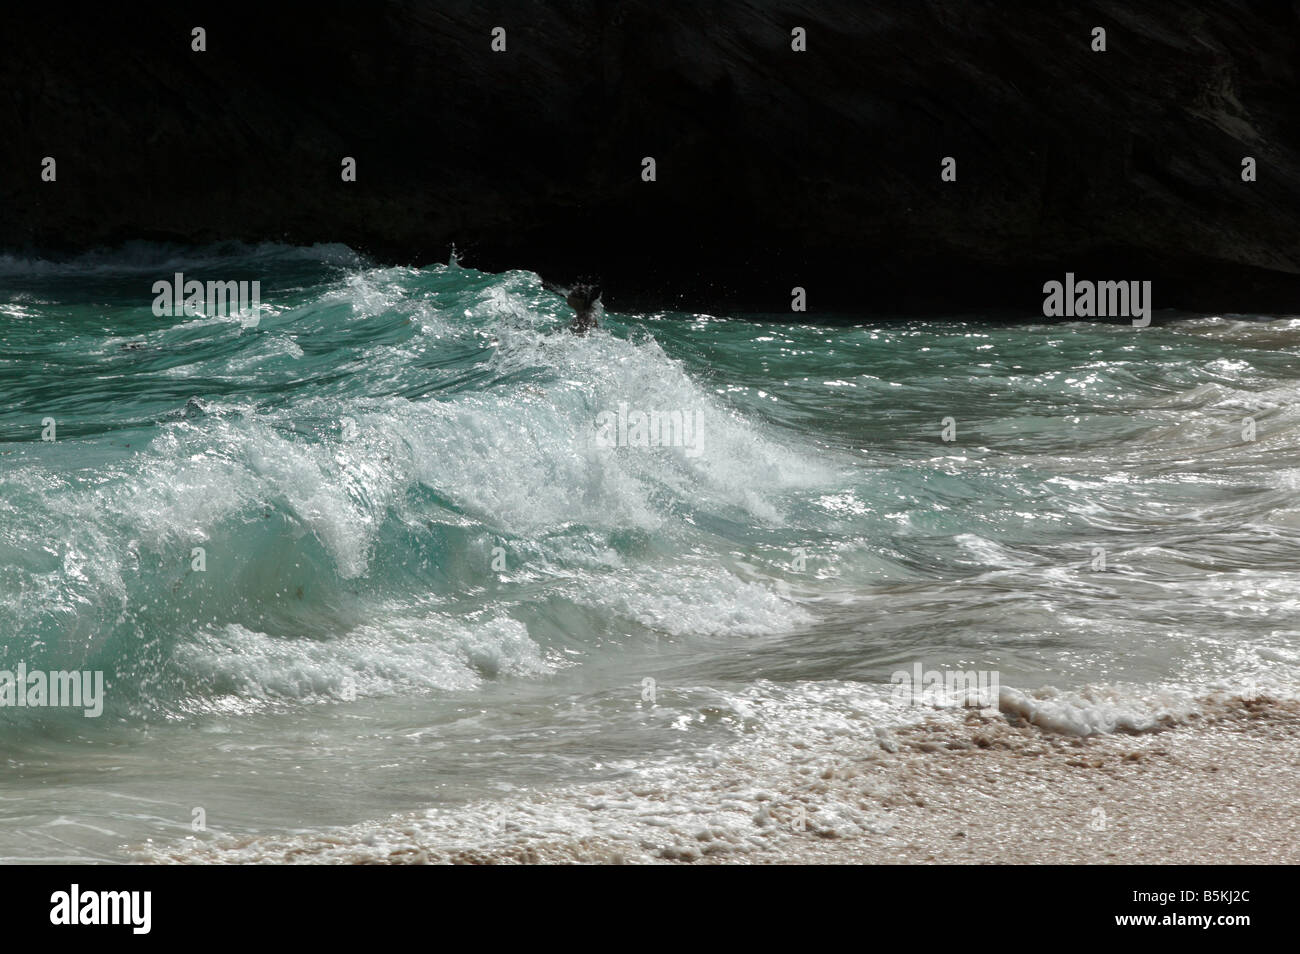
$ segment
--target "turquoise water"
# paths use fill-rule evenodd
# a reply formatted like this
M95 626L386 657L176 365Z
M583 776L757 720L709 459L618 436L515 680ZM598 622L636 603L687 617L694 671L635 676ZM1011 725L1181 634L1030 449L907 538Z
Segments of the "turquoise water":
M563 331L572 313L528 271L493 275L458 266L376 267L344 247L220 246L188 252L141 244L60 264L9 255L0 267L0 669L103 671L104 712L0 706L0 857L11 860L125 861L142 848L230 834L315 831L433 805L465 806L594 779L625 779L722 750L745 738L795 739L829 720L860 718L870 725L913 717L890 702L890 673L913 666L990 671L1066 730L1101 731L1148 722L1213 689L1291 691L1300 661L1296 415L1300 320L1267 316L1199 317L1157 326L865 320L839 315L834 325L681 313L604 314L601 331L582 339ZM262 318L155 316L152 284L179 271L199 280L260 280ZM604 446L596 421L621 407L698 422L690 441Z

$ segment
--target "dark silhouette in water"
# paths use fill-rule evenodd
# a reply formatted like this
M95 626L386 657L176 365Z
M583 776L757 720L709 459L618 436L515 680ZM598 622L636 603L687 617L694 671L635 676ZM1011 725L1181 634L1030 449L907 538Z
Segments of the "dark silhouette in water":
M594 311L596 302L600 299L600 289L584 284L577 284L566 294L566 302L575 312L575 316L569 327L572 332L578 335L584 335L590 330L597 328L598 324Z

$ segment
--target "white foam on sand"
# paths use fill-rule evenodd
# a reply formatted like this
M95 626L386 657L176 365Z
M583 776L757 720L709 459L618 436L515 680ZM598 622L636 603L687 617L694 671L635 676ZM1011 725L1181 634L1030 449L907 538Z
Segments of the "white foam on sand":
M155 863L619 863L933 860L987 835L990 852L1012 852L1011 860L1106 859L1105 816L1142 818L1136 841L1167 842L1166 817L1144 816L1144 795L1196 796L1197 811L1213 812L1236 773L1257 773L1269 812L1294 802L1294 791L1270 775L1300 756L1300 708L1293 702L1212 695L1198 700L1125 700L1098 690L1090 703L1081 695L1005 693L1002 713L914 708L901 713L874 687L811 682L796 688L768 685L727 702L754 725L773 727L697 756L636 765L614 780L484 800L327 830L276 835L191 837L181 844L136 846L135 859ZM1283 749L1278 759L1224 758L1251 745ZM951 841L956 848L926 844L937 828ZM996 840L1014 832L1029 841L1009 847ZM1223 822L1234 833L1246 816ZM958 852L945 860L979 861ZM1267 849L1268 831L1260 830L1261 850Z

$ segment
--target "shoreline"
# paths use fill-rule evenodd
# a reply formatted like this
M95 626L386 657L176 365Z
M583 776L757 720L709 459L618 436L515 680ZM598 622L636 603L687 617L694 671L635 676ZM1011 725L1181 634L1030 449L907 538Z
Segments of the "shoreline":
M1190 718L1149 731L1082 738L1045 731L1014 712L926 722L862 737L855 751L823 740L775 747L762 741L717 755L716 763L658 770L658 777L525 794L511 801L481 803L306 834L229 837L168 848L153 846L136 860L169 863L615 863L1268 864L1300 863L1300 701L1208 697Z

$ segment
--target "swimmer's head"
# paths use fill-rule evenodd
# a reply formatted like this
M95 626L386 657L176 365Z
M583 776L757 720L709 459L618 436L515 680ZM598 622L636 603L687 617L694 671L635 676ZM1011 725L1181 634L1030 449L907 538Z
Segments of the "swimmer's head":
M566 297L567 304L577 312L581 314L590 311L600 296L600 290L593 286L585 284L577 284L569 291Z

